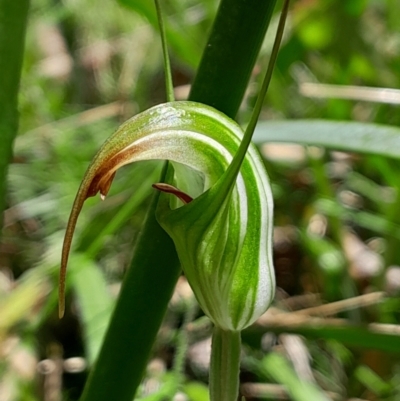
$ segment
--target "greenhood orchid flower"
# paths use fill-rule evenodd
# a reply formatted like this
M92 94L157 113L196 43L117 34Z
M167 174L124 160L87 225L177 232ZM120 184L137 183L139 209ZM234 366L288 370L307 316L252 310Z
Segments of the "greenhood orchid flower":
M239 331L251 324L268 308L274 296L275 281L272 260L272 250L273 204L269 181L262 161L252 144L240 159L237 155L244 132L235 122L213 108L195 102L181 101L158 105L135 116L123 124L104 144L94 158L86 173L76 196L69 220L63 246L60 280L60 316L64 311L64 293L66 268L74 230L85 199L98 193L103 198L107 195L116 171L124 165L141 160L157 159L170 161L166 175L167 184L156 184L155 188L162 191L156 213L157 219L173 240L184 272L203 310L217 326L224 330Z

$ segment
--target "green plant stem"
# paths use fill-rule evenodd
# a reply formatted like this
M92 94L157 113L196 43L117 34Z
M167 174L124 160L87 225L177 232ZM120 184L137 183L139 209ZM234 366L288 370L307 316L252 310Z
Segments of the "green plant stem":
M112 399L120 401L131 401L142 378L155 339L180 272L179 262L171 239L159 225L155 218L154 209L159 195L157 192L153 197L143 229L137 243L131 265L124 279L119 298L111 319L99 357L90 375L81 400L86 401L108 401Z
M236 401L238 396L239 384L240 354L241 341L240 332L226 331L214 326L212 341L212 346L210 366L210 401Z
M278 55L284 31L286 21L289 9L290 0L285 0L283 6L275 38L273 47L265 76L258 96L256 102L250 121L246 129L244 138L246 138L247 142L250 143L252 137L260 114L262 109L265 97L268 90L271 79Z
M240 168L245 157L253 135L263 104L272 76L273 70L277 59L282 38L289 7L290 0L285 0L281 14L273 47L267 70L253 111L239 148L232 162L227 171L226 176L224 181L226 185L230 185L229 183L236 181L236 177L239 172Z
M165 74L166 92L167 101L172 102L175 100L174 97L173 83L169 56L167 43L166 32L161 9L159 2L159 0L155 0L155 4L157 13L158 20L160 32L162 45L163 55Z
M195 79L193 83L189 99L213 106L233 119L238 110L248 84L249 79L269 24L276 0L222 0L208 41Z
M169 40L170 46L173 50L175 54L179 56L180 60L186 63L193 68L197 67L199 60L199 44L191 37L189 28L188 30L182 21L176 20L171 24L167 19L165 26L167 36ZM155 28L158 26L157 14L154 8L154 3L150 1L126 0L116 0L122 5L132 10L148 20L151 25ZM175 8L173 2L168 2L170 7Z
M29 5L29 0L0 0L0 138L1 142L0 151L0 227L2 220L2 214L5 206L6 186L6 181L8 165L11 160L13 142L17 132L18 122L18 115L17 106L19 85L23 58L25 35Z

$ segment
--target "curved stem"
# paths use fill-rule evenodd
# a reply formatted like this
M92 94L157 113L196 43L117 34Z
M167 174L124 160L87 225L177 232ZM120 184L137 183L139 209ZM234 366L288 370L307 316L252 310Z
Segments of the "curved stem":
M225 197L227 193L233 189L233 185L239 172L244 159L251 142L252 138L262 107L272 76L273 70L277 59L287 17L289 9L290 0L284 0L284 2L280 18L274 43L268 66L260 91L257 98L254 110L239 147L231 163L225 173L224 179L220 181L218 190L220 194Z
M245 137L246 141L250 142L260 115L265 97L268 90L271 79L278 55L284 31L286 21L289 9L290 0L285 0L283 6L277 30L270 59L268 65L267 69L261 88L256 101L255 107L252 113L251 119L246 129L245 133Z
M241 341L240 332L226 331L214 326L212 341L211 361L210 368L210 401L236 401L238 396L239 384L240 352Z
M155 0L155 3L160 32L163 52L164 64L165 73L166 93L167 101L170 102L175 101L174 96L172 75L168 50L166 34L161 8L159 2L159 0Z
M259 93L256 102L252 115L239 148L228 170L227 170L225 182L229 183L233 181L233 177L236 177L239 171L251 141L263 104L271 80L274 67L277 59L287 17L288 13L290 0L285 0L281 14L273 47L267 70Z

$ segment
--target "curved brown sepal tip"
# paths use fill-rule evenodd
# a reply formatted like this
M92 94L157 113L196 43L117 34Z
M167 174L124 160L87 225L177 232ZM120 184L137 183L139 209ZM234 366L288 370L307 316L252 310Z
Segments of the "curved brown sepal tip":
M62 288L61 287L59 291L58 308L58 313L59 319L62 319L64 317L65 311L65 294Z

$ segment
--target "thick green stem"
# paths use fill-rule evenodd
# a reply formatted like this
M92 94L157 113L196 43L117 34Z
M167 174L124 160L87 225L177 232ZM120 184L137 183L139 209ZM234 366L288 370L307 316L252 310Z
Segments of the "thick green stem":
M210 105L221 111L233 119L238 110L248 84L249 79L269 24L276 0L222 0L208 41L190 94L190 100L196 101Z
M121 401L131 401L142 378L155 339L178 277L180 270L178 259L171 239L159 225L155 218L154 210L159 194L156 193L153 198L142 232L138 240L130 268L126 274L117 303L98 359L91 373L81 400L86 401L107 401L111 399Z
M240 356L241 339L240 332L226 331L214 326L212 341L212 347L210 369L210 401L236 401L238 396L239 386Z
M29 6L29 0L0 0L0 139L1 143L0 148L0 225L2 220L1 216L5 206L6 184L7 168L12 156L12 146L17 130L18 118L17 103L20 77L23 57L25 33Z

